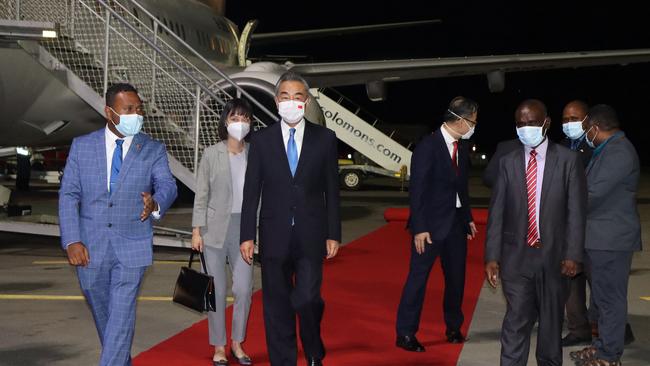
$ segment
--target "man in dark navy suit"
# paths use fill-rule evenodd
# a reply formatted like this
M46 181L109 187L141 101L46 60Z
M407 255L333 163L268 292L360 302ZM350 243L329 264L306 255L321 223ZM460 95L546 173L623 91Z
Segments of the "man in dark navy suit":
M241 228L241 254L250 265L253 255L253 241L256 235L258 206L261 198L259 230L265 327L270 363L274 366L295 366L297 361L296 326L296 314L300 321L300 334L308 366L321 365L326 352L319 332L324 305L320 292L321 287L323 257L332 258L337 254L341 237L337 151L337 140L335 134L326 128L309 122L304 118L304 112L309 100L308 85L301 76L293 72L286 72L276 85L276 100L282 121L252 135L245 179Z
M411 162L410 191L410 209L409 228L414 238L411 247L410 269L403 291L398 311L396 328L397 334L396 345L408 351L423 352L424 348L415 337L418 330L428 277L436 258L440 255L445 281L445 290L443 304L447 340L451 343L462 343L465 339L460 330L464 318L461 308L464 293L467 246L467 240L474 237L476 230L470 211L468 190L469 150L464 141L472 136L476 124L478 105L473 101L463 97L456 97L450 103L444 117L445 121L440 129L423 138L416 148Z

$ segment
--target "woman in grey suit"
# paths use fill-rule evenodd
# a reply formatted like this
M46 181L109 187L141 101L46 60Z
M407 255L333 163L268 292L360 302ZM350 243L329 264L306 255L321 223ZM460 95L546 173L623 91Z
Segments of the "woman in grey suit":
M228 365L225 351L226 339L225 314L227 285L226 274L226 261L229 265L233 276L232 291L235 299L234 306L231 340L231 355L242 365L251 365L253 361L246 355L240 343L244 342L251 301L253 267L245 262L240 253L240 221L245 173L247 164L248 145L244 140L250 129L252 109L247 101L235 98L229 101L224 107L219 124L219 134L222 141L205 149L198 170L192 222L193 229L192 249L204 252L208 273L214 277L215 284L216 312L208 312L209 341L215 348L213 359L213 365Z

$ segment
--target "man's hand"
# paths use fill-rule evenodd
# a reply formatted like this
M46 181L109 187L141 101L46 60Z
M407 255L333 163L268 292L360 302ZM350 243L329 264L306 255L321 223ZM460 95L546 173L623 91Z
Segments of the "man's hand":
M414 242L417 254L423 254L425 250L425 243L428 244L432 244L432 241L429 232L421 232L423 233L416 234L414 238Z
M196 251L203 252L203 248L204 244L202 237L198 228L195 228L192 233L192 239L191 241L192 249Z
M80 242L76 242L67 246L66 252L68 257L69 264L76 266L84 266L84 267L88 265L90 260L88 252L86 247Z
M240 252L242 256L242 257L247 264L251 265L253 261L254 247L254 241L252 240L249 240L242 242L240 246Z
M328 239L327 241L326 239L327 255L326 259L330 259L336 256L340 247L340 243L337 241Z
M574 277L577 273L578 269L578 265L575 261L571 260L565 260L561 262L561 274L569 277Z
M143 202L143 210L140 216L140 221L144 221L149 217L152 212L157 210L158 209L158 205L152 197L150 193L148 192L141 192L141 194Z
M474 239L478 231L477 230L475 223L473 221L469 223L470 234L469 232L467 235L467 239L470 240Z
M495 261L490 261L485 265L485 269L486 277L490 285L494 288L498 287L499 279L499 264Z

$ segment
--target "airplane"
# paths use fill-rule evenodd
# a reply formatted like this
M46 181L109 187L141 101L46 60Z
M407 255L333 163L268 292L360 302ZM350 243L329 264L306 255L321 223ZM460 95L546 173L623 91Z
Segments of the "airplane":
M313 88L353 85L365 85L368 97L374 101L384 100L388 83L408 80L475 75L486 75L489 88L494 92L503 91L506 73L547 69L570 68L604 65L624 65L650 61L650 49L641 49L455 57L416 59L306 63L260 61L251 63L247 56L247 50L257 42L275 42L294 39L432 24L438 21L411 22L262 34L254 34L256 21L249 21L240 33L239 27L225 16L225 0L114 0L120 3L144 24L155 25L147 13L153 14L163 25L160 35L170 45L185 43L226 74L245 90L271 109L275 108L273 98L275 82L285 70L293 70L303 75ZM92 131L104 123L103 117L73 101L69 91L61 91L41 79L43 72L26 68L0 35L0 110L5 111L0 119L0 146L54 146L68 144L73 137ZM316 101L306 113L319 113L320 109ZM196 59L196 55L188 53L184 57L191 61Z

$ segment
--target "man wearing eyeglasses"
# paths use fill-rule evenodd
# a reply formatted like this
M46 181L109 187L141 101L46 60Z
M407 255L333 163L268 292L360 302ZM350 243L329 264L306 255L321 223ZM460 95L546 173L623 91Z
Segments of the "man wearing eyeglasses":
M464 318L461 308L464 294L467 239L473 239L477 231L470 212L468 189L469 151L465 141L471 137L477 123L478 104L468 98L456 97L450 103L444 115L444 122L442 126L419 142L412 157L410 183L410 216L408 226L412 235L410 267L398 310L396 327L397 335L396 345L408 351L421 352L425 350L416 338L429 274L436 258L440 257L445 280L444 313L447 341L451 343L462 343L466 340L461 331Z

